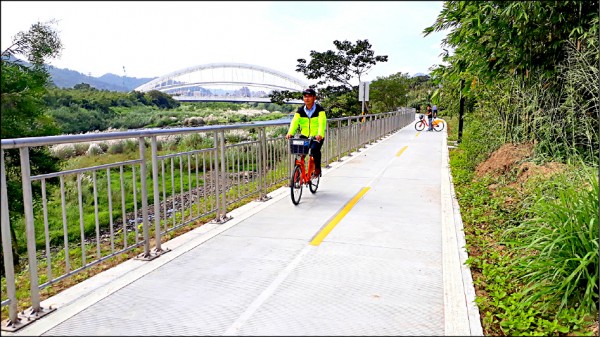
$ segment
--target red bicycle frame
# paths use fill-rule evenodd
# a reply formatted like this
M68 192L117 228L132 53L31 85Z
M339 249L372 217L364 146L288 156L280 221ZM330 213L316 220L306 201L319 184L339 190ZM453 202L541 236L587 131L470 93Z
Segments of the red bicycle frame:
M301 170L301 184L307 184L310 182L312 174L314 171L314 159L311 154L311 156L309 156L308 166L308 170L306 170L305 159L305 155L300 155L300 158L296 157L295 161L295 165L300 166Z

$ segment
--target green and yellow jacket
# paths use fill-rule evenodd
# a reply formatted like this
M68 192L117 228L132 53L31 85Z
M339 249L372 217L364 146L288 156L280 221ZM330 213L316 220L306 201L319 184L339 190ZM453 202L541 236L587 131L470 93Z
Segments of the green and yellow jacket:
M307 137L321 135L321 137L325 137L325 131L327 122L326 117L326 113L323 107L315 102L316 108L310 119L304 110L304 105L298 108L292 119L288 132L289 135L294 135L299 126L301 134Z

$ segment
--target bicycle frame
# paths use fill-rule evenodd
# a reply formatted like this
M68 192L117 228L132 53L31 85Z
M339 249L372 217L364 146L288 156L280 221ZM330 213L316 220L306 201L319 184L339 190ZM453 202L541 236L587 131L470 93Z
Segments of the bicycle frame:
M428 128L429 130L430 125L428 122L428 118L425 117L421 115L419 119L420 120L415 123L415 128L417 131L421 131L426 128ZM431 128L436 131L441 131L444 129L445 123L443 119L439 118L433 118Z
M305 155L296 155L295 164L295 166L300 166L301 170L301 183L305 185L307 185L310 181L310 176L311 178L313 171L314 173L314 160L313 156L309 153L308 169L306 169L305 159Z
M290 189L292 202L296 205L298 205L300 201L302 193L302 188L306 185L313 194L317 191L320 179L320 175L314 175L315 170L314 159L312 155L312 143L313 139L310 139L308 150L308 168L306 164L306 155L303 151L299 153L294 151L293 153L295 156L294 166L292 170L290 182Z

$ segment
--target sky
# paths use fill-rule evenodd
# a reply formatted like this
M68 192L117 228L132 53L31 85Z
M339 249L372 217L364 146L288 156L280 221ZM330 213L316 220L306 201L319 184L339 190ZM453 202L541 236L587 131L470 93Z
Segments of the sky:
M186 68L209 63L230 62L256 65L276 70L309 83L315 83L296 70L299 57L310 61L310 51L323 52L336 49L333 40L356 42L367 39L376 55L388 55L388 61L375 64L361 80L369 81L399 73L429 73L432 66L441 63L442 41L447 32L435 32L425 37L422 30L434 23L443 6L442 1L119 1L1 1L1 47L3 51L11 45L13 37L19 32L26 32L34 23L56 20L53 25L64 45L60 56L46 63L59 68L65 68L96 77L109 73L121 76L144 78L158 77Z

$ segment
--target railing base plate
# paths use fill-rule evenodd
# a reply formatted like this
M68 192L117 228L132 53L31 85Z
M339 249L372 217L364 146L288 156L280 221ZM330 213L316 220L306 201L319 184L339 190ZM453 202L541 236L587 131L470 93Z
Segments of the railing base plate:
M255 199L255 201L262 202L268 201L268 200L272 199L272 197L267 195L266 195L264 196L263 196L259 198Z
M150 261L166 253L171 251L171 249L167 248L165 248L160 250L160 251L155 249L148 254L142 253L133 258L137 260Z
M224 215L220 217L209 222L210 223L222 224L232 219L232 217L230 216Z
M2 321L1 330L4 331L14 332L42 317L56 310L57 309L50 306L49 308L40 308L40 310L34 313L32 308L28 309L29 313L25 313L25 311L21 312L17 314L17 322L12 322L8 319Z

